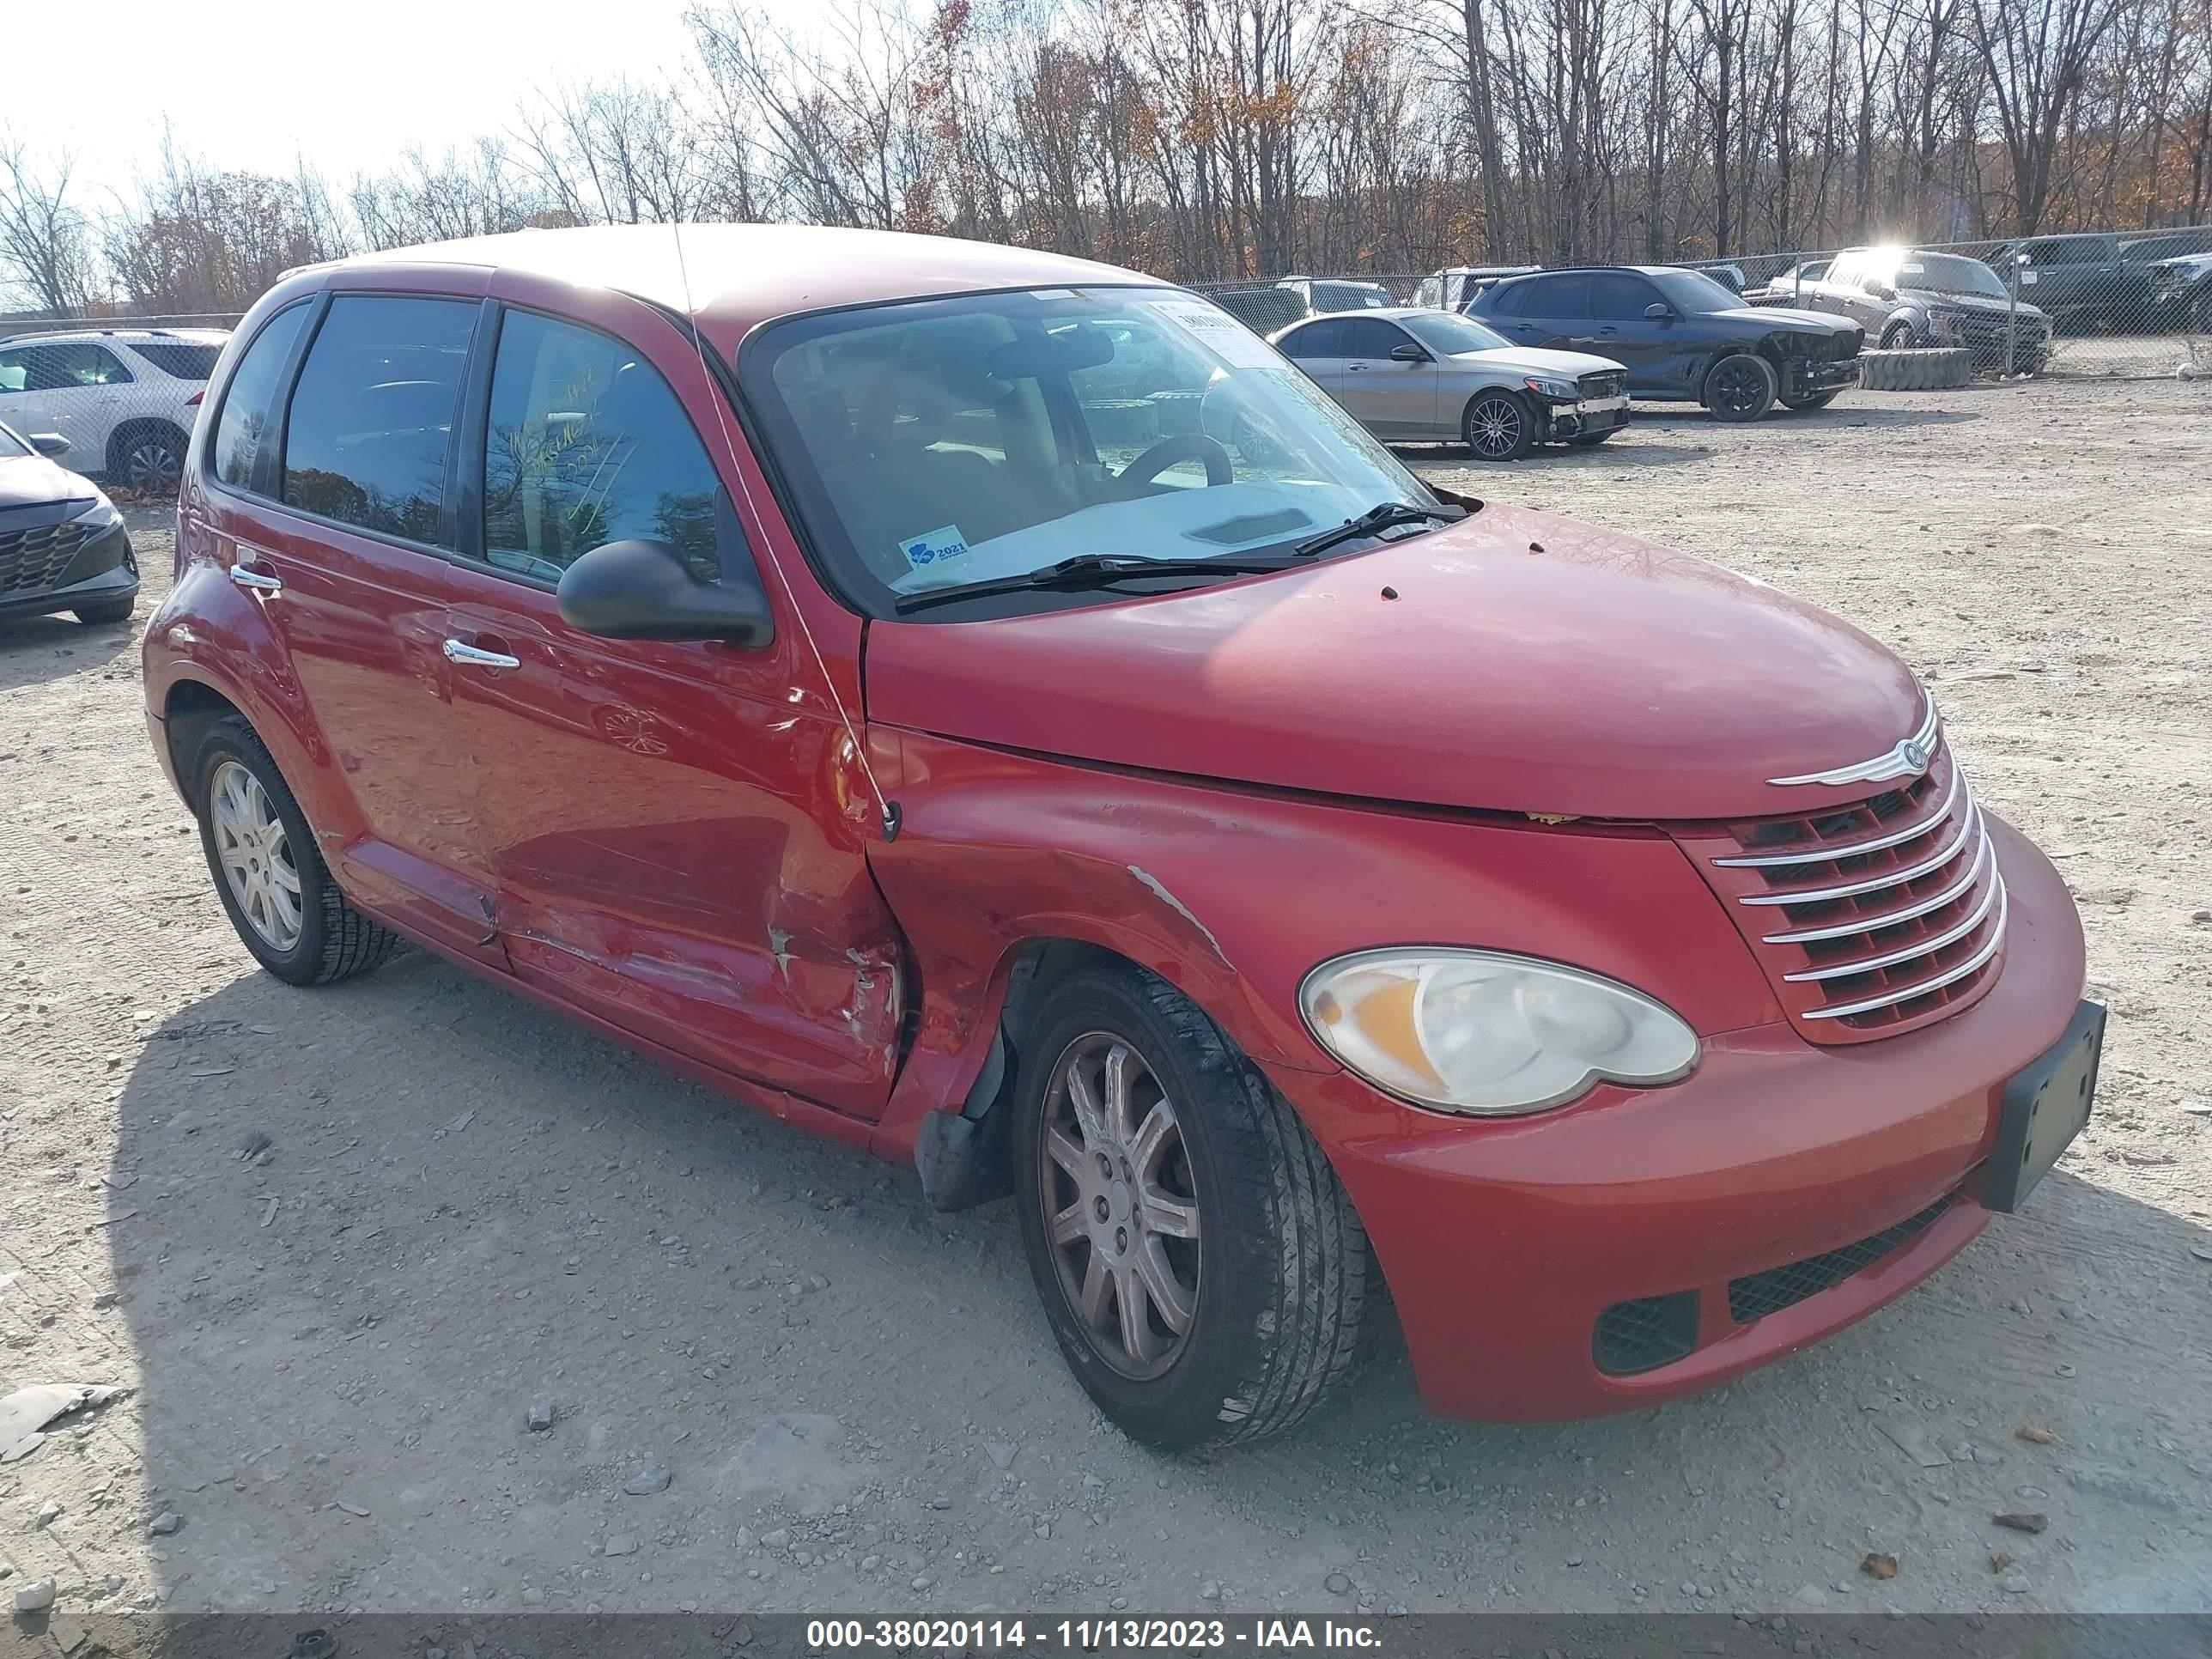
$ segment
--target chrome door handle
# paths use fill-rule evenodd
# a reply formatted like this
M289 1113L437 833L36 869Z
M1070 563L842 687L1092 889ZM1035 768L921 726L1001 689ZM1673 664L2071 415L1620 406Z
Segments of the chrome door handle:
M521 665L518 657L482 650L455 639L449 638L444 641L442 649L447 659L455 663L487 668L517 669Z
M283 580L276 576L252 570L241 565L234 564L228 570L229 579L236 585L247 590L270 593L282 592L283 586Z

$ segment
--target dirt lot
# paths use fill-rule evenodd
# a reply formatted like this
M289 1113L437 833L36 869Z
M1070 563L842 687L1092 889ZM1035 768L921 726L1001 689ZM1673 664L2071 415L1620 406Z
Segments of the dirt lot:
M1065 1373L1034 1303L1006 1206L945 1218L924 1212L913 1179L745 1114L426 956L325 992L295 992L256 972L225 924L183 814L148 753L130 633L52 620L0 628L0 914L9 974L0 1006L0 1391L45 1381L126 1388L0 1471L0 1593L52 1578L64 1609L1398 1609L2208 1608L2212 1596L2212 1109L2203 1019L2212 979L2211 386L2166 382L1851 396L1826 413L1727 429L1693 415L1645 417L1617 445L1496 471L1421 459L1459 486L1607 521L1723 562L1857 618L1929 678L1983 797L2058 856L2086 911L2094 985L2114 1014L2100 1118L2021 1218L2000 1222L1926 1289L1822 1348L1704 1398L1601 1423L1505 1429L1428 1420L1397 1371L1316 1433L1202 1467L1152 1455L1108 1430ZM156 597L166 585L167 535L146 512L139 543ZM1992 1527L1997 1511L2047 1514L2039 1536ZM1897 1557L1893 1580L1861 1576L1869 1550ZM558 1406L550 1432L525 1427L538 1399ZM1883 1431L1939 1449L1924 1468Z

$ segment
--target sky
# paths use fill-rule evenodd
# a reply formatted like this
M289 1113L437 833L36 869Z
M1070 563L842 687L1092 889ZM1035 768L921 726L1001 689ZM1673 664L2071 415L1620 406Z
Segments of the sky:
M335 183L390 165L416 143L432 155L507 123L515 106L538 87L627 75L636 81L681 74L689 57L684 0L380 0L348 4L323 0L206 0L197 7L106 0L96 35L86 28L82 7L1 0L0 49L36 73L9 73L0 102L0 126L39 152L74 151L80 205L98 212L129 193L134 173L152 168L165 119L182 149L219 167L289 173L303 158ZM767 0L770 15L802 12L805 0Z

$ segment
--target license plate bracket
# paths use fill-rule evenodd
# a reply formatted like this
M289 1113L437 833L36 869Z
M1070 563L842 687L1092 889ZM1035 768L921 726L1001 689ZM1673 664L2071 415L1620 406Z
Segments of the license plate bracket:
M2089 1120L2106 1025L2106 1010L2098 1003L2081 1001L2060 1042L2008 1081L2003 1090L1996 1143L1987 1163L1983 1203L1989 1211L2015 1212Z

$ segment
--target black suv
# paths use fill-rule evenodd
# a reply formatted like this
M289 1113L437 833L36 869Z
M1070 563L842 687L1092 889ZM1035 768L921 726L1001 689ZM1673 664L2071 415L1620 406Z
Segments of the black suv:
M121 516L102 492L84 477L53 464L48 457L66 452L70 445L58 434L40 434L27 439L0 422L0 618L71 611L82 623L94 624L122 622L131 615L139 584L137 562Z
M1485 291L1468 309L1515 343L1601 355L1626 365L1631 393L1638 398L1701 402L1717 419L1742 422L1759 419L1778 401L1791 409L1820 409L1859 378L1863 330L1842 319L1803 310L1751 306L1707 276L1674 267L1601 267L1547 271L1504 281Z

